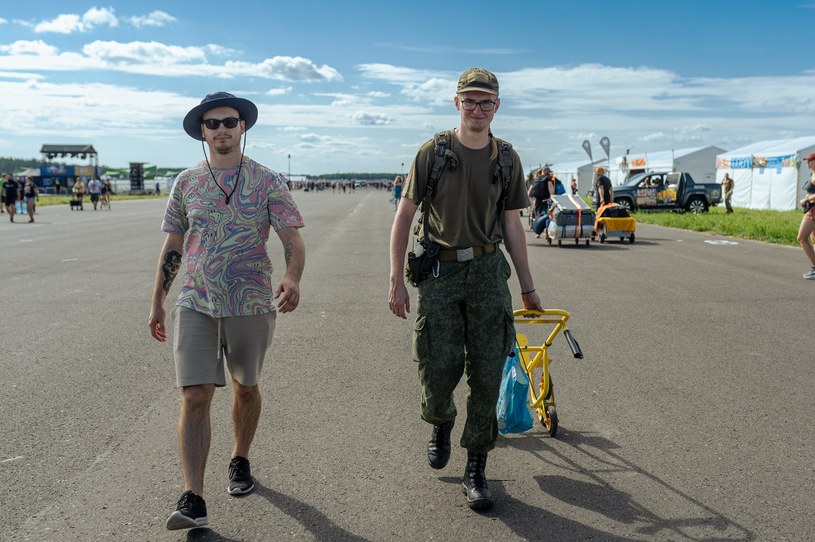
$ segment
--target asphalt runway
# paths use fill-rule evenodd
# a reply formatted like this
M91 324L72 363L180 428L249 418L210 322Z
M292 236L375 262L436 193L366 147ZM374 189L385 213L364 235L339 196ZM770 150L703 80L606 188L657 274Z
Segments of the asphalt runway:
M425 446L431 428L419 418L416 366L410 359L411 320L400 320L388 312L388 236L394 210L385 192L359 188L354 194L296 193L307 224L302 231L308 251L300 308L278 318L274 344L262 375L263 413L251 457L258 489L246 498L235 499L225 493L231 440L228 389L218 389L212 411L213 439L206 479L209 528L170 532L163 525L182 490L175 438L179 392L174 387L171 345L154 342L146 325L161 234L162 200L114 202L112 211L71 212L66 207L41 207L36 224L11 224L0 214L2 293L0 427L0 540L62 541L487 540L815 540L812 507L815 401L810 312L815 284L800 277L808 269L802 250L639 224L636 243L551 247L528 232L530 261L545 306L570 310L570 326L586 357L574 360L562 339L551 348L560 430L554 439L538 424L526 434L500 438L486 469L497 504L492 511L479 515L468 508L459 486L467 453L456 445L448 468L436 472L426 465ZM275 235L269 242L279 277L283 253ZM521 303L515 276L510 283L516 303ZM462 412L466 389L459 388L456 399ZM458 423L452 435L456 444L464 423Z

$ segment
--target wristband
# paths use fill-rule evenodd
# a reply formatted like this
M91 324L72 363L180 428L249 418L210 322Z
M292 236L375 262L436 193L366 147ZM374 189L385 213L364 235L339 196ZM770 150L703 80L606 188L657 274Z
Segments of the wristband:
M534 287L533 289L526 292L521 292L521 296L528 295L535 292L536 290Z

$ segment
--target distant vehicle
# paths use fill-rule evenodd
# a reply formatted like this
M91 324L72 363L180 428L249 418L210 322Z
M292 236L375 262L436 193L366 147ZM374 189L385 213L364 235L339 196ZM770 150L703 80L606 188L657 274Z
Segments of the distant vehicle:
M669 173L641 173L633 176L620 185L613 187L614 202L626 208L630 211L643 210L675 210L699 213L708 211L710 206L716 206L721 200L721 185L714 183L696 183L690 174L685 172L671 172Z

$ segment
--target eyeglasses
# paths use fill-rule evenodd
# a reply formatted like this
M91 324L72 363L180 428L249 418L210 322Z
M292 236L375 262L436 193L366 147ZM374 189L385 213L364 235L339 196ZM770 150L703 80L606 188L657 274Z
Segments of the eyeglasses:
M495 107L496 102L489 100L481 101L477 101L470 99L464 99L459 101L465 111L474 111L476 107L480 107L482 112L487 112L492 111Z
M222 123L226 129L230 129L235 128L239 124L241 119L234 117L228 117L223 119L218 119L212 118L203 120L203 124L210 130L217 130Z

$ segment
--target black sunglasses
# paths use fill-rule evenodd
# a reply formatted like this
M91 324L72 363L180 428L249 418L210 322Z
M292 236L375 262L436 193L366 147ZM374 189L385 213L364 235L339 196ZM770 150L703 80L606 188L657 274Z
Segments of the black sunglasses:
M229 117L222 119L216 119L212 118L203 120L203 124L210 130L217 130L222 123L226 128L230 129L235 128L239 124L241 119L234 117Z

